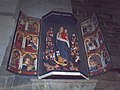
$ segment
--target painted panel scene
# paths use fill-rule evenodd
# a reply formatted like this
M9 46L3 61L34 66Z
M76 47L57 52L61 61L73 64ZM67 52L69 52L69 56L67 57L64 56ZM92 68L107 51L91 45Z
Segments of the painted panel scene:
M30 75L36 75L37 73L37 68L38 52L38 48L39 38L40 24L40 20L38 19L32 18L27 16L21 12L19 16L18 23L16 27L16 29L13 43L11 52L9 64L8 69L9 70L16 73Z
M82 37L80 33L80 29L77 23L77 19L69 13L57 12L51 12L43 17L42 21L41 31L42 35L41 36L41 40L40 44L41 46L39 56L40 56L39 69L42 72L38 72L40 73L40 75L48 74L46 73L53 72L64 72L65 75L68 72L75 74L73 73L75 72L80 74L81 73L84 75L88 76L89 73L88 70L87 62L86 62L82 39Z
M87 57L88 61L89 71L90 69L90 75L92 76L100 74L104 72L105 72L111 68L111 66L110 57L106 47L106 44L105 44L103 36L99 25L96 17L94 13L93 16L89 19L84 22L81 23L82 37L83 35L84 44Z
M80 55L79 50L80 52L80 49L78 41L78 36L74 33L72 33L70 37L69 32L70 32L67 28L63 27L59 27L59 29L55 35L54 32L54 28L50 27L51 28L48 28L46 35L46 41L44 53L43 57L44 61L44 64L46 71L57 70L73 71L79 71Z

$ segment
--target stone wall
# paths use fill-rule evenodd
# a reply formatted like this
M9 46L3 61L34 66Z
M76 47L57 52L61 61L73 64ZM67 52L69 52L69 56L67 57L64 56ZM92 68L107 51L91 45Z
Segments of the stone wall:
M6 0L1 0L0 3L0 67L6 50L6 48L8 45L9 39L10 41L10 36L11 36L15 29L15 19L13 18L15 10L16 10L16 5L18 0L11 0L11 2ZM8 7L9 5L9 9Z
M51 11L55 11L68 12L72 12L71 3L71 1L69 0L33 0L35 1L31 0L26 0L22 1L24 0L19 0L19 3L17 7L17 11L15 12L19 13L17 12L22 11L28 15L33 17L40 18L41 19L44 14L45 16L45 14L50 12Z
M14 18L15 10L16 12L16 7L18 0L10 0L12 1L5 0L1 0L0 3L0 89L3 88L7 87L11 87L14 80L15 75L7 71L6 70L6 66L8 62L9 53L11 45L10 41L11 43L12 41L12 37L11 37L13 34L15 29L15 25L16 23Z

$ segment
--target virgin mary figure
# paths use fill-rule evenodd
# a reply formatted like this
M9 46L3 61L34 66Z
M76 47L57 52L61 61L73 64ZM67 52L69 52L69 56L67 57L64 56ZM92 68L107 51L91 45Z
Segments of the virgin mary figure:
M63 28L65 27L60 27L59 32L57 34L57 40L56 45L58 54L57 52L57 56L59 56L66 61L67 60L69 60L70 53L70 49L69 51L70 47L68 35L68 30L66 29ZM58 59L59 61L59 58Z

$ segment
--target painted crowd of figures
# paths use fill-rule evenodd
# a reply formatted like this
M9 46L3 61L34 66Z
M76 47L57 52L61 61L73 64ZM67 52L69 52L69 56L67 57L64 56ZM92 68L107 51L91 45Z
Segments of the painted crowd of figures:
M29 18L23 14L21 14L19 18L18 24L16 28L17 29L15 35L14 43L13 44L12 52L10 57L10 61L9 65L10 64L8 69L10 70L14 70L14 72L19 73L17 72L24 74L37 74L37 66L38 50L39 34L40 22L37 18L37 20L34 18Z
M110 58L104 42L104 38L103 38L101 30L98 23L97 19L95 15L92 16L92 17L84 22L81 23L81 27L83 39L84 41L85 49L88 61L89 69L91 73L90 74L92 75L96 75L107 70L109 67L110 69Z
M60 27L58 33L57 32L56 37L53 33L53 28L49 28L46 34L46 43L44 55L43 57L44 61L44 65L46 69L46 71L57 70L75 71L79 71L79 70L76 64L77 63L80 61L80 56L79 51L80 49L78 43L78 39L76 35L76 34L73 33L70 40L69 41L69 37L68 30L63 27Z

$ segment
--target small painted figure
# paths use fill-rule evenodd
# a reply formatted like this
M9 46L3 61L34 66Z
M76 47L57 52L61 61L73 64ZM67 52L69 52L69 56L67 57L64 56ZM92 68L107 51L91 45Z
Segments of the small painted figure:
M27 38L26 36L26 38L25 51L32 52L34 52L36 49L37 51L38 41L37 37L28 36Z
M70 64L70 70L73 71L79 71L78 67L76 67L71 61Z
M108 53L106 49L103 49L102 54L105 64L106 67L108 63L109 65L110 63L110 58Z
M89 66L91 70L92 71L94 72L97 71L104 69L102 67L103 65L101 56L98 54L92 54L94 55L90 56L89 61Z
M46 43L45 50L43 58L46 60L54 60L55 58L54 46L53 39L53 28L49 28L46 34Z
M34 71L35 69L34 60L31 55L27 54L26 54L23 59L23 61L22 70L27 71Z
M38 32L39 26L38 22L33 20L29 20L28 31L33 32Z
M26 23L27 19L24 15L21 15L20 18L18 26L20 30L25 30Z
M14 50L12 53L11 63L10 63L13 67L18 68L19 66L20 56L20 52L18 50Z
M98 48L98 44L96 40L96 38L92 37L91 36L88 40L87 38L85 42L86 46L86 50L88 51L93 50Z
M87 26L83 26L82 29L84 34L86 34L92 32L92 26L90 22Z
M22 47L23 37L24 36L20 33L17 33L15 44L15 47L20 48Z
M80 49L78 44L78 40L75 34L72 34L71 45L71 50L70 50L72 58L76 61L74 62L78 62L80 60L79 51Z
M94 72L97 71L97 66L95 62L96 61L90 60L89 61L89 66L90 72Z

